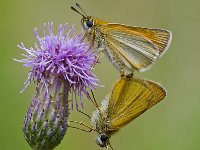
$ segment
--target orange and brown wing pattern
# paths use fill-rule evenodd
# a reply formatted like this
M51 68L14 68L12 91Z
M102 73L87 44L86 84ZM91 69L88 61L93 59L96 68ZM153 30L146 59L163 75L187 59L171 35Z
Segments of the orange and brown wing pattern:
M105 43L109 52L110 49L110 53L113 53L113 51L118 51L115 53L119 53L117 58L126 58L125 62L130 64L134 67L133 68L141 72L146 70L160 57L165 53L171 41L172 36L170 31L159 29L152 29L139 27L135 27L123 25L119 24L109 23L99 27L98 29L104 36Z
M129 79L125 78L121 78L115 85L112 92L111 96L109 100L108 109L107 114L109 118L111 126L111 130L117 130L121 128L129 123L147 110L154 105L160 101L165 97L166 93L164 89L158 84L151 81L133 78Z
M137 36L144 40L151 42L159 51L160 56L164 54L171 42L172 37L172 33L170 31L162 29L158 29L148 28L138 27L123 25L121 24L109 23L102 26L102 32L103 30L105 34L109 34L114 35L116 31L120 33L120 32L128 35Z

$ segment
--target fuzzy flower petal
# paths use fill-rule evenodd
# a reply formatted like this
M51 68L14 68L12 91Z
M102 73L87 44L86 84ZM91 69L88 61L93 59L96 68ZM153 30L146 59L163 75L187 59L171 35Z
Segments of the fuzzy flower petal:
M92 66L96 60L95 54L89 48L89 44L82 42L82 34L74 36L74 26L71 27L70 31L66 32L67 24L58 26L58 33L55 35L52 30L53 26L53 23L48 23L48 25L44 24L43 36L41 38L39 35L37 29L33 30L38 43L35 43L35 48L26 48L22 42L18 47L28 53L22 56L26 58L19 60L15 59L16 61L24 63L24 67L31 67L32 69L28 76L28 77L25 83L26 84L25 89L31 81L35 81L38 83L43 82L47 85L50 79L50 75L58 77L58 76L68 81L71 88L72 92L82 98L84 94L88 94L87 89L95 89L95 86L98 86L98 79L96 79L94 74L91 72ZM46 33L45 27L49 31ZM73 37L70 37L71 34Z

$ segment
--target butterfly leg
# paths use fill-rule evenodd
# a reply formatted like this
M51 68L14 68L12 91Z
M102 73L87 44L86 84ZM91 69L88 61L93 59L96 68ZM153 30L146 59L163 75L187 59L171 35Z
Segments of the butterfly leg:
M87 36L89 40L89 46L87 50L87 52L86 50L84 54L88 53L88 50L89 52L92 48L93 46L94 48L94 39L95 41L94 37L95 39L95 35L96 34L87 32L83 35L85 36L83 37L81 42L83 42L83 41ZM92 37L92 38L91 39L91 37Z
M87 32L85 33L88 38L90 46L89 44L89 46L88 50L92 49L94 47L95 37L95 30L91 32Z
M124 70L121 70L120 73L121 77L132 78L134 74L133 72L127 73L126 74Z
M90 119L92 119L90 118L92 117L87 114L83 112L78 109L77 110L78 112L86 116ZM70 102L72 102L72 100L68 100L68 104ZM67 109L70 110L72 109Z
M81 40L81 44L83 42L88 35L87 31L86 34L85 32L82 39Z
M121 77L132 78L134 76L134 72L129 70L124 67L123 67L120 69L120 73Z
M92 119L90 118L92 117L87 114L79 110L76 110L86 116L90 119Z
M97 63L100 62L104 54L103 51L103 49L101 49L98 53L96 57L96 59L92 66L93 69Z
M68 127L76 129L81 130L85 132L91 132L93 130L88 130L76 127L72 126L68 126Z
M84 34L82 39L81 40L81 44L85 39L87 36L89 40L89 45L91 46L88 47L88 51L92 48L94 44L94 39L93 41L89 39L92 39L90 38L92 35L92 34L87 32L85 33Z
M94 129L88 125L82 122L83 121L78 122L80 121L68 121L71 122L76 123L89 129L89 130L84 129L76 127L70 126L71 127L77 129L79 129L86 132L90 132L96 130Z

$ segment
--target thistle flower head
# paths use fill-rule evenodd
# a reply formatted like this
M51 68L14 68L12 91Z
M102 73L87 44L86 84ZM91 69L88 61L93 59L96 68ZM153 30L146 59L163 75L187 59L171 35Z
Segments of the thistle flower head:
M24 67L31 67L32 69L28 76L28 77L25 83L26 85L25 89L29 84L31 80L35 81L38 83L42 81L47 84L51 75L59 77L66 79L69 83L71 88L74 93L81 97L83 93L87 94L87 88L94 89L94 85L98 85L97 80L94 75L91 71L92 66L96 59L95 54L89 50L89 44L82 42L82 38L81 34L74 36L74 29L75 28L71 27L70 31L66 32L67 25L60 25L58 28L58 34L54 36L52 29L52 23L48 23L48 34L46 34L45 28L43 32L43 37L39 36L37 29L34 30L35 37L40 44L35 43L35 48L27 49L22 42L18 47L27 52L24 59L18 60L14 60L24 63ZM73 36L74 37L70 37L70 32ZM44 24L44 28L47 26Z
M98 84L94 74L91 73L92 66L96 60L95 54L89 50L89 45L82 42L82 34L75 36L73 27L71 27L70 31L66 32L67 25L57 27L59 32L55 35L52 30L52 23L48 23L48 33L43 29L43 35L41 38L35 28L35 36L39 44L35 43L35 48L26 48L22 42L18 47L27 52L24 59L19 60L15 59L16 61L24 63L24 66L32 68L25 83L26 85L24 89L29 85L31 81L36 82L36 94L32 99L29 108L25 117L23 130L25 138L29 144L34 149L41 150L48 149L48 150L52 149L60 143L64 136L67 130L69 113L68 110L68 97L70 90L75 96L76 104L78 106L76 95L80 96L80 101L82 98L83 94L88 94L87 89L94 89ZM47 27L45 23L44 28ZM70 37L71 33L73 37ZM83 107L82 101L81 100L82 107Z

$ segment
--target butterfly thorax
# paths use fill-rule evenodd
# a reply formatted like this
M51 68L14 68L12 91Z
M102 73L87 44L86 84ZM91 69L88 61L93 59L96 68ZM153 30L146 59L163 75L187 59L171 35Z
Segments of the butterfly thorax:
M110 137L113 134L119 130L117 129L113 129L111 124L110 117L108 114L109 114L107 107L108 107L108 97L107 97L102 101L101 105L102 104L100 108L93 112L91 119L92 125L95 130L99 133L104 133ZM99 112L100 109L100 114Z
M102 114L105 116L103 116L99 113L98 109L95 111L94 111L91 119L92 125L95 130L99 133L105 133L109 130L110 126L109 124L110 124L109 120L106 115L107 114Z

